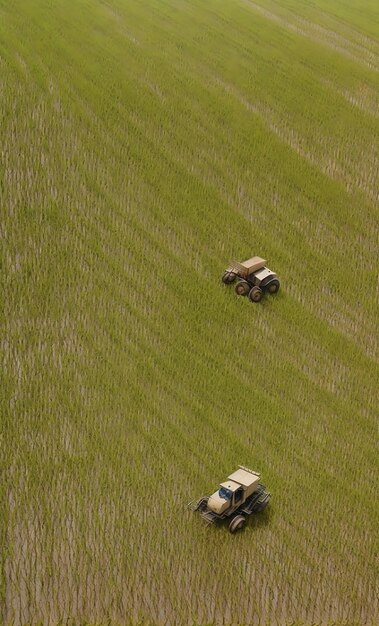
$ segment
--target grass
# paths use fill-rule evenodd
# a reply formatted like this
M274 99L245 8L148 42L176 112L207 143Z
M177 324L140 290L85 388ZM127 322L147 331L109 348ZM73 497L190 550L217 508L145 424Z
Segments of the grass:
M340 2L182 0L34 1L0 2L1 196L2 277L2 376L1 617L4 625L72 622L154 624L362 623L375 624L379 618L375 533L377 524L378 253L378 11L373 2ZM189 500L210 491L240 463L258 469L273 496L266 515L252 519L242 534L231 536L226 528L206 529L184 506ZM255 306L221 285L219 278L229 259L263 254L282 281L283 291Z

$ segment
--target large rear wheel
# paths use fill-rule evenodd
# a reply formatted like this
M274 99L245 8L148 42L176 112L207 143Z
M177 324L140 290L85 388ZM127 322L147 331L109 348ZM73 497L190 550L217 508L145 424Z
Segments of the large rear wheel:
M250 290L250 285L245 281L239 281L236 286L235 289L236 293L239 295L244 296L248 294Z
M236 274L233 272L229 271L225 271L222 277L222 282L225 284L230 284L234 282L236 277Z
M263 293L261 289L257 286L255 286L250 290L249 295L249 299L253 302L259 302L262 298Z
M265 486L261 483L257 491L257 497L251 510L254 513L258 513L264 510L270 501L271 495L268 491L267 493Z
M229 525L229 532L234 533L241 529L244 525L246 520L244 516L240 515L236 515L231 521Z
M278 280L274 280L268 285L267 289L270 294L274 294L278 292L280 284Z

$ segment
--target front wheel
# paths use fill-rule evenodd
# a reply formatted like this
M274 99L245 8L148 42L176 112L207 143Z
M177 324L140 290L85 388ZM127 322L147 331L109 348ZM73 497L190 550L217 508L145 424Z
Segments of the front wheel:
M236 274L233 272L229 271L225 271L222 277L222 282L225 284L230 284L234 282L236 277Z
M274 280L268 285L267 289L270 294L275 294L278 292L279 288L280 285L278 280Z
M240 515L236 515L231 521L229 525L229 532L234 533L239 530L244 526L246 520L244 516Z
M253 302L260 302L260 301L262 298L263 293L261 289L257 286L255 286L250 290L249 295L249 299Z
M238 282L235 288L235 290L238 295L244 296L248 294L250 289L250 285L246 282L245 281L241 281L239 282Z

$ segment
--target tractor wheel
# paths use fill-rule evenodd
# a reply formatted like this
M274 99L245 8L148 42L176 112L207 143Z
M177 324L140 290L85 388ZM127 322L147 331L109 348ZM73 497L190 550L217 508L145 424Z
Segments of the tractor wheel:
M236 293L239 295L244 296L248 294L250 290L250 285L245 281L242 281L238 282L235 288Z
M234 533L239 530L244 526L246 520L244 516L240 515L236 515L231 521L229 525L229 532Z
M278 292L279 288L279 281L275 280L269 284L267 289L270 294L274 294Z
M260 302L260 301L262 298L263 293L261 289L257 286L255 286L250 290L249 295L249 299L253 302Z
M251 510L253 514L254 513L258 513L264 510L270 501L271 495L270 493L266 491L264 484L260 484L259 489L256 493L258 494L258 497Z
M267 506L269 502L270 498L268 496L264 498L256 504L255 504L253 509L252 512L255 513L259 513L263 511Z
M236 274L233 272L227 271L223 274L222 278L222 282L225 284L230 284L234 282L236 277Z

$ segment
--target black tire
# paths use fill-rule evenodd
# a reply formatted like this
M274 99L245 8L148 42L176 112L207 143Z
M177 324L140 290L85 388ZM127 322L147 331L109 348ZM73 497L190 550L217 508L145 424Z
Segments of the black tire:
M267 291L272 295L277 293L279 289L280 284L278 280L273 280L272 283L271 281L267 287Z
M259 491L259 495L252 509L252 513L258 513L262 511L266 508L269 503L271 497L271 493L267 492L263 484L261 484L260 487Z
M225 271L222 277L222 282L225 284L230 284L234 282L236 277L236 275L234 272L226 271Z
M250 285L245 281L239 281L236 286L235 289L237 295L245 296L249 293L250 289Z
M241 529L244 525L246 520L244 516L240 515L236 515L231 521L229 524L229 532L234 533Z
M270 498L268 497L265 498L265 499L257 503L254 507L252 511L254 513L259 513L263 511L267 506L269 503Z
M195 511L205 511L207 507L208 498L206 497L204 497L200 499L195 509Z
M249 299L253 302L260 302L260 301L262 298L263 293L261 289L257 286L255 286L250 290L249 295Z

